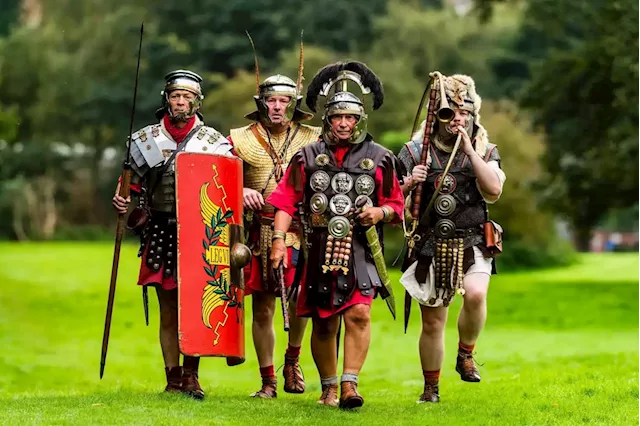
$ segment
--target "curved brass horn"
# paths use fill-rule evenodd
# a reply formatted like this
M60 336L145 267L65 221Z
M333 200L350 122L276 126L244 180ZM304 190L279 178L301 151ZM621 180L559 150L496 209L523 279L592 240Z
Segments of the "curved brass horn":
M445 92L443 76L439 73L438 77L440 86L440 107L437 112L436 115L439 121L445 123L450 122L455 116L454 110L450 108Z

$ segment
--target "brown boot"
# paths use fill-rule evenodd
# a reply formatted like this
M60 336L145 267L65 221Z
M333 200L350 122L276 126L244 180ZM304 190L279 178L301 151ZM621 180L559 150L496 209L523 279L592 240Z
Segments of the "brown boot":
M275 377L266 377L262 379L262 386L260 390L252 394L251 393L251 397L261 398L266 399L277 398L277 382Z
M458 353L456 364L456 370L460 375L462 380L468 382L480 382L481 378L475 364L472 354L460 351Z
M417 402L419 403L430 402L436 403L440 401L439 390L439 385L436 383L426 383L425 381L424 390Z
M182 367L176 366L177 367L167 368L165 366L165 369L167 384L164 391L170 393L182 393Z
M322 393L321 398L316 402L319 404L333 407L337 407L339 403L338 396L337 391L338 393L338 387L337 383L334 383L326 385L322 385Z
M339 402L339 407L343 409L352 409L360 407L364 404L364 400L362 396L358 393L357 388L357 383L350 381L342 381L341 384L341 394Z
M184 369L182 379L182 391L186 394L197 400L204 400L205 394L198 381L198 370L200 358L196 357L185 356L184 363Z
M289 357L285 355L285 361L283 370L284 384L284 391L288 393L301 394L305 392L305 383L299 362L299 357Z

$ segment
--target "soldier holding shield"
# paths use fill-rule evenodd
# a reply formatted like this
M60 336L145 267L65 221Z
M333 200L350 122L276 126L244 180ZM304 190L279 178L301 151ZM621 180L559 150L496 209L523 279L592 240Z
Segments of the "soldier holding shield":
M232 146L217 130L204 125L199 111L203 97L201 86L202 77L188 70L178 70L166 74L161 107L155 112L159 122L145 127L134 133L131 139L131 164L133 171L131 189L139 198L139 207L133 211L128 220L128 227L141 234L141 247L139 253L142 259L138 282L145 294L148 285L156 289L160 310L160 340L164 361L167 384L165 392L185 393L197 399L204 399L204 393L198 381L199 356L184 356L184 364L180 366L180 349L178 337L177 250L176 194L174 157L179 151L194 152L232 156ZM112 202L114 207L121 215L126 213L131 200L118 195L120 183Z

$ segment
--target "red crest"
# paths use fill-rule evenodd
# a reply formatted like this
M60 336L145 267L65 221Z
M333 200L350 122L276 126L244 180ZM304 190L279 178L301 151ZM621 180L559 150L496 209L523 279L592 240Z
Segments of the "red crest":
M244 324L244 288L241 271L234 271L231 265L231 247L242 238L242 190L243 186L242 163L238 158L218 155L182 152L176 156L176 187L178 232L178 300L180 349L183 354L195 356L245 357Z

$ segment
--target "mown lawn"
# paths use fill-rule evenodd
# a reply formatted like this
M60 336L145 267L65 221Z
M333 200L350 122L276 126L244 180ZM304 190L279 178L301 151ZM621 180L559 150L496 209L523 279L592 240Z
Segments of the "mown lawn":
M203 403L172 395L163 395L164 373L158 339L156 298L151 298L151 326L145 328L139 288L134 285L139 261L132 244L123 250L105 379L98 380L100 348L113 245L108 243L3 244L0 248L0 425L57 424L311 425L316 424L390 425L401 424L430 425L468 424L523 425L556 424L638 424L638 254L584 255L580 264L561 270L497 275L493 278L489 296L489 319L476 351L483 379L479 384L462 383L454 370L456 342L455 315L461 306L458 299L451 311L447 333L447 355L441 381L441 404L415 404L423 387L417 349L420 326L417 305L407 335L402 332L402 319L393 322L382 300L374 303L371 351L360 377L360 389L367 403L358 412L344 412L315 405L320 389L307 338L301 357L309 391L297 396L281 393L276 401L258 401L247 397L260 386L257 365L247 326L247 363L230 369L222 359L207 358L201 362L201 381L208 397ZM277 357L282 360L285 344L279 315ZM402 302L400 287L396 285L397 302Z

